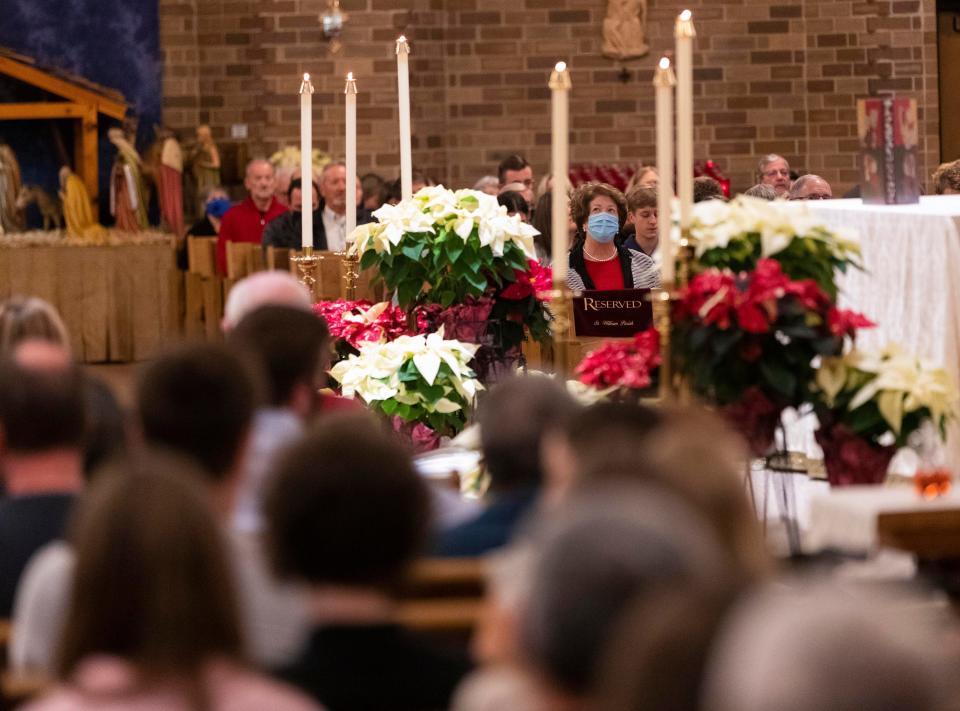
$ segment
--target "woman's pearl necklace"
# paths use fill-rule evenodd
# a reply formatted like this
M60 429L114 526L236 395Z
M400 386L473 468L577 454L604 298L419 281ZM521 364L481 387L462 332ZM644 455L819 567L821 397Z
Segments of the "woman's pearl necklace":
M606 262L611 261L619 255L616 250L611 256L603 258L599 258L593 255L584 248L584 253L591 261L600 262Z

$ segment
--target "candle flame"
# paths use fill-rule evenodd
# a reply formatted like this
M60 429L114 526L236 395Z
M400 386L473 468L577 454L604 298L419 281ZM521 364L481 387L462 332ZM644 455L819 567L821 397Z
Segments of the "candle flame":
M659 67L664 70L665 70L670 68L671 61L669 57L664 56L660 59L659 63Z
M310 81L310 77L309 73L304 73L303 78L303 79L305 82Z
M690 21L692 18L692 13L689 9L685 9L687 10L682 11L679 17L681 21L686 22Z
M567 66L565 62L561 61L555 65L555 71L559 72L563 72L566 70Z
M407 41L405 36L403 35L402 35L398 37L397 42L402 43Z
M353 81L354 79L353 74L352 72L348 72L347 79L347 81Z

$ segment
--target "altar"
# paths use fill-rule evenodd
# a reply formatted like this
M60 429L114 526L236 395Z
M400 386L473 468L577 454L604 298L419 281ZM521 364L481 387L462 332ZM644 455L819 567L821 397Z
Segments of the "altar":
M809 207L832 228L846 227L856 229L861 239L863 271L851 270L840 278L840 305L863 313L878 325L874 328L862 330L858 336L858 346L868 349L880 349L889 341L896 341L917 355L947 369L956 383L960 383L960 196L930 196L921 198L919 204L894 206L868 205L858 199L808 202ZM956 423L950 427L948 441L948 463L955 472L960 470L960 428Z

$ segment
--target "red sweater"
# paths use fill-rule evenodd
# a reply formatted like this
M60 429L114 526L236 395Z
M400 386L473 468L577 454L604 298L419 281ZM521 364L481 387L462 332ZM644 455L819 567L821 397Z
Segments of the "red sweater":
M616 258L608 261L598 262L587 259L585 259L585 265L590 278L593 280L596 290L621 290L625 288L623 275L620 260Z
M260 212L249 196L245 200L231 208L223 216L217 242L217 269L221 275L226 276L227 272L226 253L226 241L260 244L264 228L267 223L286 212L286 208L273 197L266 212Z

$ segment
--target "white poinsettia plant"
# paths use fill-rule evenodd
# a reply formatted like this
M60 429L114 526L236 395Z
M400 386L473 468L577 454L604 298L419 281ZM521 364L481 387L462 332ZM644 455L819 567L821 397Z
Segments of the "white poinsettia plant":
M875 441L889 432L894 436L897 446L904 446L911 435L929 419L944 438L947 422L956 415L957 390L947 371L909 353L893 342L878 353L854 350L841 357L825 358L817 372L813 389L819 400L818 409L828 411L827 416L848 426L858 435Z
M769 201L740 195L732 201L710 200L694 204L690 232L698 264L704 268L715 267L736 272L752 271L760 258L772 258L779 262L784 272L794 280L812 278L834 299L837 292L835 274L837 270L845 272L850 265L859 267L858 259L860 252L858 236L854 230L831 228L802 201Z
M401 336L386 343L365 343L360 346L359 353L337 363L330 371L331 376L340 383L342 394L350 398L360 397L371 408L392 417L397 416L408 422L422 422L442 435L453 435L463 429L478 392L483 389L469 365L479 346L452 340L444 340L442 329L429 335Z
M437 303L444 307L463 302L469 296L480 297L491 287L498 288L517 280L518 274L528 272L528 260L536 260L534 237L539 233L517 215L509 216L505 207L498 204L496 197L474 190L452 190L438 186L423 188L411 198L396 205L385 205L373 213L377 221L357 228L349 237L351 251L360 255L362 269L377 267L387 288L396 293L399 305L405 309L424 303Z

